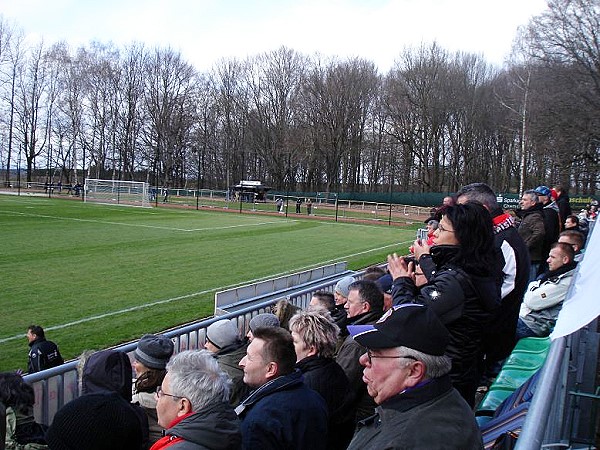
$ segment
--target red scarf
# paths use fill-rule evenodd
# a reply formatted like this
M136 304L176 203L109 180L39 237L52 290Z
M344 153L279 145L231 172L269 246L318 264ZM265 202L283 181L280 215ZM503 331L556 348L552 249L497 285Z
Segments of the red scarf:
M511 227L515 225L515 220L509 213L506 213L493 217L493 222L494 234L496 234L503 230Z
M167 435L163 437L156 442L152 446L149 450L158 450L166 448L176 443L184 440L183 438L172 435ZM176 425L185 418L193 414L193 411L182 416L176 418L169 424L168 429L170 429Z

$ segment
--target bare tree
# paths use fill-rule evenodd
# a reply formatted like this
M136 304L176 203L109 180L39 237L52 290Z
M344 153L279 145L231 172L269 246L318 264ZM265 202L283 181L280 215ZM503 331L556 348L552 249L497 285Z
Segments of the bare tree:
M220 180L224 180L219 185L229 190L232 185L232 180L243 180L246 173L245 166L245 135L247 127L249 104L249 96L246 80L247 64L236 59L219 61L210 74L210 82L215 93L216 103L219 113L219 159L218 172Z
M183 60L180 54L170 49L162 50L157 48L152 55L147 56L145 67L147 74L144 99L145 109L149 119L146 123L144 129L144 140L146 145L153 150L155 158L155 167L158 177L155 182L168 186L173 186L174 182L180 183L184 178L185 158L187 150L191 147L190 136L193 126L195 108L191 103L194 98L195 80L195 71L192 66Z
M252 108L249 115L248 138L253 151L262 161L276 188L283 189L285 180L290 187L296 179L296 163L299 156L299 146L294 136L298 121L298 96L306 59L298 53L285 47L275 51L261 55L254 59L249 74L249 85L252 101Z

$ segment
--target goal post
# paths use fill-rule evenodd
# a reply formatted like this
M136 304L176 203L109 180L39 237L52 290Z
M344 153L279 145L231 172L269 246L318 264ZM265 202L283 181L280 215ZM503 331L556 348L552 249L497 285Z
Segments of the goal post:
M144 182L112 180L92 179L86 179L84 190L84 198L86 202L93 202L111 204L116 204L134 206L150 207L149 192L148 183Z

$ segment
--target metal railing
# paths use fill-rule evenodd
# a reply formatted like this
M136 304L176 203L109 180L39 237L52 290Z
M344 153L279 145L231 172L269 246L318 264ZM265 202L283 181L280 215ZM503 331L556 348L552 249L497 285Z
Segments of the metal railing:
M203 348L206 328L214 322L223 319L231 319L236 323L241 333L245 334L248 328L249 321L256 315L269 311L274 304L282 298L286 299L296 306L303 308L307 307L314 291L319 290L332 291L338 279L329 278L321 284L313 285L308 288L285 295L230 313L197 322L162 333L173 340L176 352ZM78 361L71 361L60 366L25 376L25 381L33 386L36 400L34 408L34 414L36 421L47 425L51 423L55 414L62 406L80 395L79 379L77 369ZM137 345L137 341L116 347L116 350L132 353ZM357 272L355 276L360 277L362 272Z

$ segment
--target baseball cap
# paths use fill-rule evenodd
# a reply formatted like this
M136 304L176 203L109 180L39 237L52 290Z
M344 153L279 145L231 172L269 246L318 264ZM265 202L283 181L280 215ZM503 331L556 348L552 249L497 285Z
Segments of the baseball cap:
M534 191L536 194L548 197L550 196L551 192L550 188L544 185L540 185L534 189Z
M390 309L373 325L348 325L348 331L359 344L367 348L378 349L392 348L403 346L434 356L443 356L450 338L449 332L434 312L424 305L414 304L401 304Z

